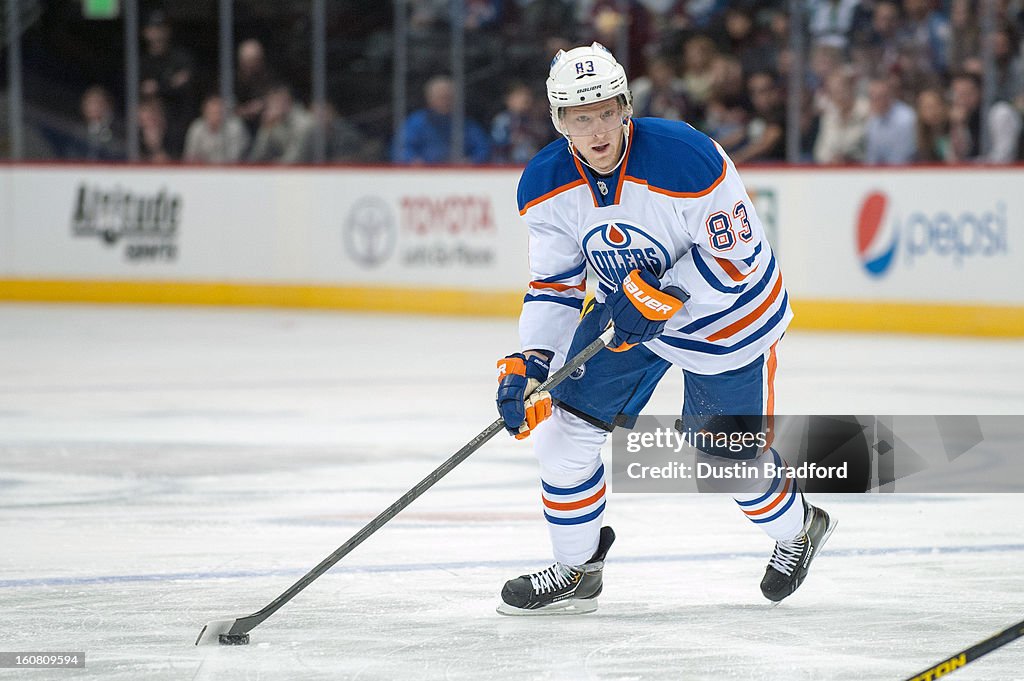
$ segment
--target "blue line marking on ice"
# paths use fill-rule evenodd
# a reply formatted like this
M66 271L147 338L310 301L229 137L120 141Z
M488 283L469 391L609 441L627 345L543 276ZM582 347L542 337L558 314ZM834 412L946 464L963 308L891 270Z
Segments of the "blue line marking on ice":
M190 572L16 579L0 580L0 588L50 587L141 582L185 581L263 577L287 577L305 574L306 570L293 568L277 570L244 570L209 572ZM909 547L830 549L826 552L829 557L854 557L873 556L975 554L1014 552L1024 552L1024 544L994 544L973 546ZM496 568L509 569L518 568L526 564L543 563L550 559L538 558L534 559L486 561L471 561L393 565L340 566L333 569L333 573L393 573L482 568ZM663 563L676 563L731 560L739 558L765 558L765 552L716 552L718 553L616 557L613 562L622 564Z

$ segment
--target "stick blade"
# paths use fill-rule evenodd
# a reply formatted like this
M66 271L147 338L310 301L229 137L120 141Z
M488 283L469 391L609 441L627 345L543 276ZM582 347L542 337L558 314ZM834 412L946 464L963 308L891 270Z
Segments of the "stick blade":
M229 633L239 619L234 619L216 620L208 623L204 626L197 639L195 644L196 646L203 645L218 644L220 635Z

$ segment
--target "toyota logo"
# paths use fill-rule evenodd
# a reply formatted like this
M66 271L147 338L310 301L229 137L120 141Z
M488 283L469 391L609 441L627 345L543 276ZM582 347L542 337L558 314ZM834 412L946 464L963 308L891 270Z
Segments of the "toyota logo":
M353 260L365 267L375 267L387 260L395 249L397 238L397 228L393 212L388 202L376 197L368 197L358 200L350 211L345 224L343 238L346 251Z

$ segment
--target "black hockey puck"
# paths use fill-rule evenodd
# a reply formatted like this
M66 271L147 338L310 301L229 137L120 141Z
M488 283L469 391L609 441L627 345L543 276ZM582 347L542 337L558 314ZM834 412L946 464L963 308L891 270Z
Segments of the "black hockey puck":
M222 645L247 645L249 642L249 635L246 633L242 634L219 634L219 643Z

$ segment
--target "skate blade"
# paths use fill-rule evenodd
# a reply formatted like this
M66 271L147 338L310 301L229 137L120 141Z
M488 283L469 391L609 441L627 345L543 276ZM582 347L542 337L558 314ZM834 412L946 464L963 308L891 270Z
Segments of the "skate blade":
M496 609L497 613L507 616L542 616L587 614L597 610L598 604L596 599L568 599L565 601L534 609L524 609L511 606L503 602Z
M823 548L838 525L838 521L830 516L830 520L825 532L819 542L818 551L818 556L822 552Z

